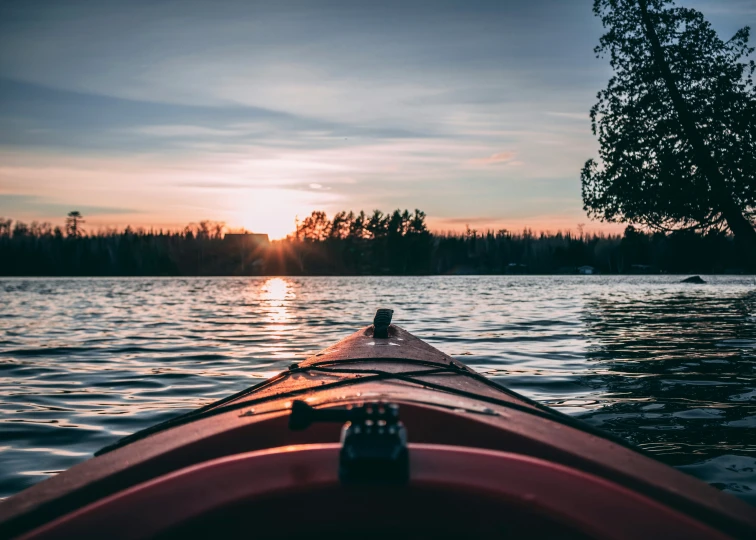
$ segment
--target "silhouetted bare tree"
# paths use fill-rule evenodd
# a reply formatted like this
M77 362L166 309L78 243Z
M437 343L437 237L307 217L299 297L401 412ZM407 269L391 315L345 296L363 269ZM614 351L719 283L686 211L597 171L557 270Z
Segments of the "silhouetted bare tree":
M83 217L79 211L72 211L68 213L66 220L66 232L69 237L74 238L78 238L83 236L84 232L82 228L81 229L81 224L85 222Z
M329 237L333 225L324 212L320 211L314 211L311 215L306 218L298 225L297 236L306 241L322 241Z

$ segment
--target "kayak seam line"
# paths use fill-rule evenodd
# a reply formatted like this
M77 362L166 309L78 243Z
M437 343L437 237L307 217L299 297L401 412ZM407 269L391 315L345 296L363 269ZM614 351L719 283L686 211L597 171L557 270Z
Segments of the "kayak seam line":
M538 408L521 405L504 400L448 387L430 382L413 379L413 377L441 374L445 372L457 373L456 369L434 365L437 369L415 372L395 373L378 370L360 370L365 376L359 378L360 384L395 379L451 394L487 402L547 419L610 441L650 457L645 451L620 438L596 428L579 420L542 406ZM312 387L302 388L283 393L209 409L200 413L200 411L184 415L126 437L112 445L104 448L97 453L98 456L165 430L185 424L190 421L206 418L273 400L291 398L315 389L324 390L355 383L355 379L347 379ZM280 374L284 379L298 371L296 369ZM311 368L324 371L328 368ZM339 370L332 370L331 373L339 373ZM302 371L310 369L306 367Z

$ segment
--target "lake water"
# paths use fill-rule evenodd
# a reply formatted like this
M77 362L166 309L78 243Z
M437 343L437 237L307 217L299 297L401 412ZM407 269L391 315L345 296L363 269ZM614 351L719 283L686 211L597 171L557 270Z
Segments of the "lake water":
M6 497L91 456L94 451L122 437L252 385L371 322L376 307L393 307L395 323L508 387L632 441L660 459L756 505L756 277L707 276L705 285L679 284L679 276L460 276L450 277L220 278L0 279L0 497Z

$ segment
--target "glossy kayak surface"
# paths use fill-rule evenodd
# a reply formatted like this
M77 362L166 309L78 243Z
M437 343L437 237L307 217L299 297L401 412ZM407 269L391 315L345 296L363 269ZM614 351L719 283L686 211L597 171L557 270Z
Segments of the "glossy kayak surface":
M61 538L80 536L122 538L237 535L241 531L251 537L348 536L359 526L361 536L461 537L516 535L570 538L697 538L756 537L756 508L647 457L610 436L531 401L488 380L393 324L385 337L375 337L375 326L367 327L263 383L221 401L122 440L91 459L0 503L0 537ZM292 404L299 399L317 410L338 410L368 402L398 404L409 443L409 478L404 484L346 485L339 481L340 423L315 423L300 431L289 427Z

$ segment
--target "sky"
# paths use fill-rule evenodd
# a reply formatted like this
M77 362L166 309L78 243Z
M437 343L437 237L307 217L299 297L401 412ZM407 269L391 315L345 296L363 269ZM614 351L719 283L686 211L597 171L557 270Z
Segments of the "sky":
M588 219L582 209L579 172L586 159L596 156L598 147L590 129L589 110L611 74L608 63L593 54L603 28L591 12L592 0L300 0L63 1L3 0L0 4L0 217L61 223L69 210L80 210L90 227L178 227L207 218L281 238L311 211L422 209L434 230L530 228L537 230L618 230ZM725 38L744 25L756 26L756 0L682 0L683 5L700 9Z

